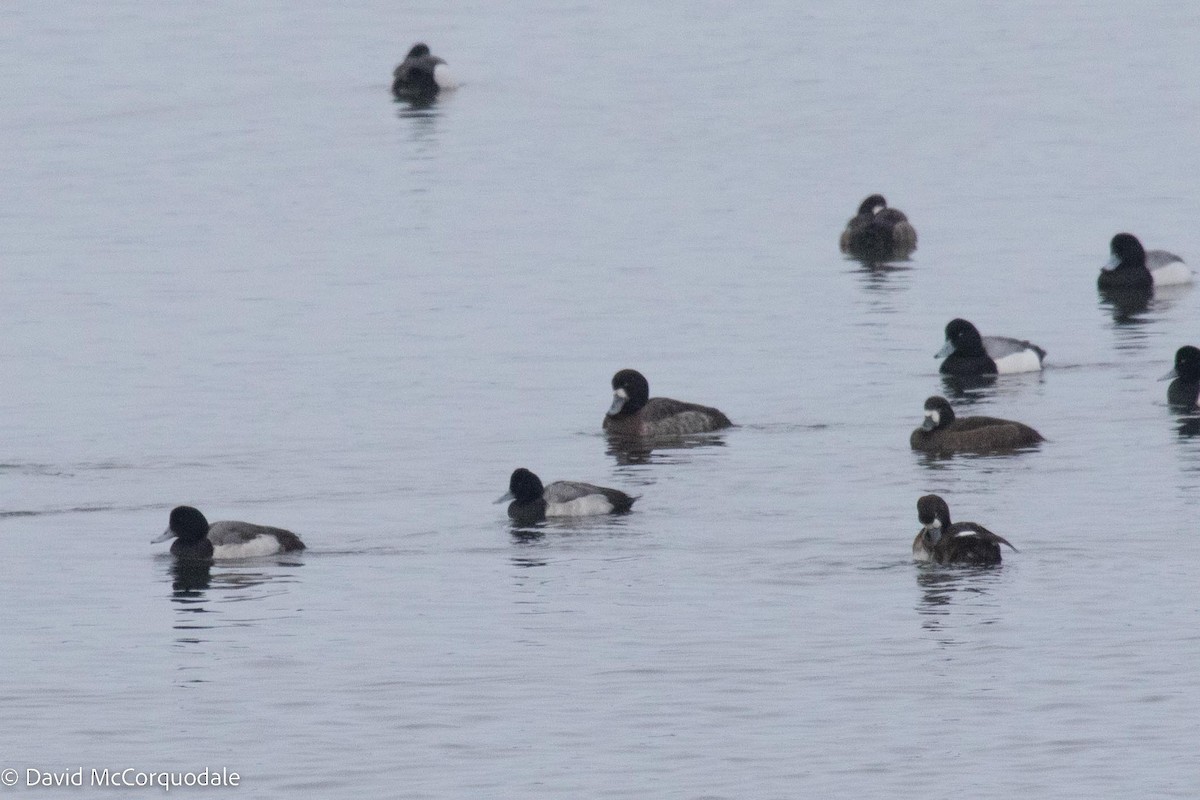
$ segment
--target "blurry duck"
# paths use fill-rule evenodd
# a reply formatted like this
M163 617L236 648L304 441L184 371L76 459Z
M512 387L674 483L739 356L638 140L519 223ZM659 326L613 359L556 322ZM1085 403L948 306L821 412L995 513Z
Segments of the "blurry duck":
M863 200L856 215L849 220L841 236L840 247L843 252L862 260L875 262L907 258L917 247L917 234L904 213L896 209L888 207L885 198L879 194L874 194Z
M1168 387L1167 396L1169 404L1175 408L1187 410L1195 409L1200 398L1200 349L1193 346L1183 346L1176 351L1174 362L1174 368L1159 380L1173 379Z
M1192 272L1178 255L1162 250L1146 251L1138 238L1130 233L1117 233L1110 242L1111 259L1101 270L1098 279L1098 287L1102 290L1150 289L1156 287L1191 283L1193 279Z
M397 100L424 103L432 101L442 90L454 88L454 81L450 78L445 60L431 54L430 48L424 43L417 43L410 50L404 61L395 68L392 92Z

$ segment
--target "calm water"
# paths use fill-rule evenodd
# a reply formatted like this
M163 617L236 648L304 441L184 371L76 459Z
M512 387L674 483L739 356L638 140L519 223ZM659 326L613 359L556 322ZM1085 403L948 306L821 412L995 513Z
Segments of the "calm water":
M392 3L41 3L0 10L0 225L4 448L0 455L1 766L25 769L238 770L242 787L206 796L362 798L1194 797L1200 782L1199 564L1200 436L1166 407L1163 374L1179 344L1198 343L1199 289L1172 292L1128 320L1098 299L1093 283L1112 234L1125 229L1200 266L1194 125L1200 114L1200 8L1171 4L1029 3L946 14L944 4L467 4L398 8ZM1044 375L1010 378L957 399L961 411L1013 417L1035 426L1051 441L1022 456L925 460L907 449L926 395L945 392L932 357L952 316L968 316L986 333L1028 337L1050 351ZM720 406L741 426L697 447L615 454L599 432L613 371L637 366L656 393ZM180 571L151 540L177 504L297 530L311 547L300 557ZM495 499L522 464L549 479L588 479L643 495L633 515L515 535ZM933 490L1022 549L994 571L924 569L909 560L917 496ZM881 190L920 231L920 248L905 269L871 273L837 253L837 235L862 198ZM448 59L464 88L422 112L389 101L390 70L417 38ZM41 789L40 796L112 795L112 791Z

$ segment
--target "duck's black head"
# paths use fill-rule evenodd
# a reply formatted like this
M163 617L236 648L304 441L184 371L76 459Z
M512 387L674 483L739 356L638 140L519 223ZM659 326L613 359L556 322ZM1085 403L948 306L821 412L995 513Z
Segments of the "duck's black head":
M1200 349L1193 346L1183 346L1176 351L1174 362L1174 376L1183 382L1191 383L1200 382Z
M887 207L887 203L884 197L879 194L873 194L864 199L860 205L858 211L858 215L872 215L879 209Z
M614 417L637 413L649 401L649 388L647 379L638 371L631 369L623 369L614 374L611 382L614 393L613 403L607 414Z
M207 537L209 526L207 519L198 509L188 506L179 506L171 511L168 528L178 540L187 543L197 542Z
M1117 233L1110 242L1110 249L1112 256L1109 267L1111 269L1137 268L1146 266L1146 254L1143 246L1137 237L1128 233Z
M532 502L541 498L544 490L543 484L537 475L525 468L518 468L511 474L509 487L510 494L515 501L522 504Z
M939 495L931 494L920 497L917 502L918 518L922 525L926 527L933 526L935 522L939 522L942 531L950 526L950 515L947 503Z
M966 319L956 318L947 324L945 330L946 341L952 345L955 353L966 356L986 356L986 351L983 345L982 338L976 327Z
M925 431L930 432L947 426L954 422L955 417L954 412L948 400L940 396L931 396L925 401L924 406L925 417L921 427Z
M420 42L414 45L410 50L407 56L408 59L421 58L432 54L427 44Z

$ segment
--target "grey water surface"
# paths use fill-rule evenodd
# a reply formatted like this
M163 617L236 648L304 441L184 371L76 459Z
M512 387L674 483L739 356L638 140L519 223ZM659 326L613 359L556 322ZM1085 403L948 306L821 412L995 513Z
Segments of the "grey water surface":
M1180 344L1200 344L1200 289L1176 289L1127 314L1096 294L1111 235L1125 229L1199 267L1200 7L1182 3L547 3L69 3L47 0L0 10L0 369L0 610L0 768L19 769L18 793L47 797L114 796L113 790L25 788L26 769L237 770L242 785L205 796L363 798L1196 797L1200 790L1199 424L1171 413L1160 382ZM740 425L725 433L643 453L612 447L599 431L613 371L641 369L655 394L718 406ZM181 502L210 515L292 528L310 548L295 556L182 568L150 542ZM643 495L624 517L513 530L496 499L516 466ZM907 447L928 395L948 393L960 411L1021 419L1050 441L1020 455L927 459ZM955 393L936 373L944 323L959 315L989 334L1026 337L1048 350L1047 370ZM934 569L910 561L918 495L943 494L956 518L983 523L1019 547L998 570ZM873 191L908 213L921 238L911 262L870 270L837 252L841 226ZM447 60L463 87L425 109L391 102L390 70L419 39Z

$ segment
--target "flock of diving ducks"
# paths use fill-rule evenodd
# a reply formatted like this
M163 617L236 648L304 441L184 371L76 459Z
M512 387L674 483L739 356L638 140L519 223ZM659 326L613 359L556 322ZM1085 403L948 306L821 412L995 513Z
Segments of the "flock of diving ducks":
M650 395L648 380L637 370L623 368L612 377L613 401L603 420L603 429L612 436L642 441L678 438L732 427L732 421L716 408ZM198 509L182 505L171 511L167 530L152 542L174 539L170 552L178 557L210 560L255 557L303 550L306 546L292 531L235 521L209 522ZM984 416L957 418L947 399L935 395L924 402L924 423L909 436L912 449L938 455L1016 451L1045 441L1036 430L1019 422ZM518 467L510 476L509 491L495 502L509 501L508 516L519 525L532 525L554 517L574 517L627 513L638 498L618 490L577 481L544 482L530 470ZM1002 545L1017 551L1006 539L973 522L951 522L948 504L938 495L925 495L916 502L921 527L912 545L914 559L945 564L999 564ZM953 319L946 326L940 373L957 377L979 377L1041 370L1046 351L1026 340L983 335L966 319ZM840 249L849 256L874 265L908 258L917 246L917 233L904 213L888 206L884 196L873 193L862 202L840 236ZM1194 277L1180 257L1162 250L1146 251L1135 235L1120 232L1110 240L1111 260L1101 269L1097 286L1104 293L1131 293L1142 298L1161 286L1190 283ZM433 56L427 44L417 42L393 74L392 92L396 99L422 105L433 101L441 91L455 87L443 59ZM1174 368L1162 380L1173 379L1166 392L1171 406L1194 411L1200 398L1200 348L1183 346L1175 354Z

